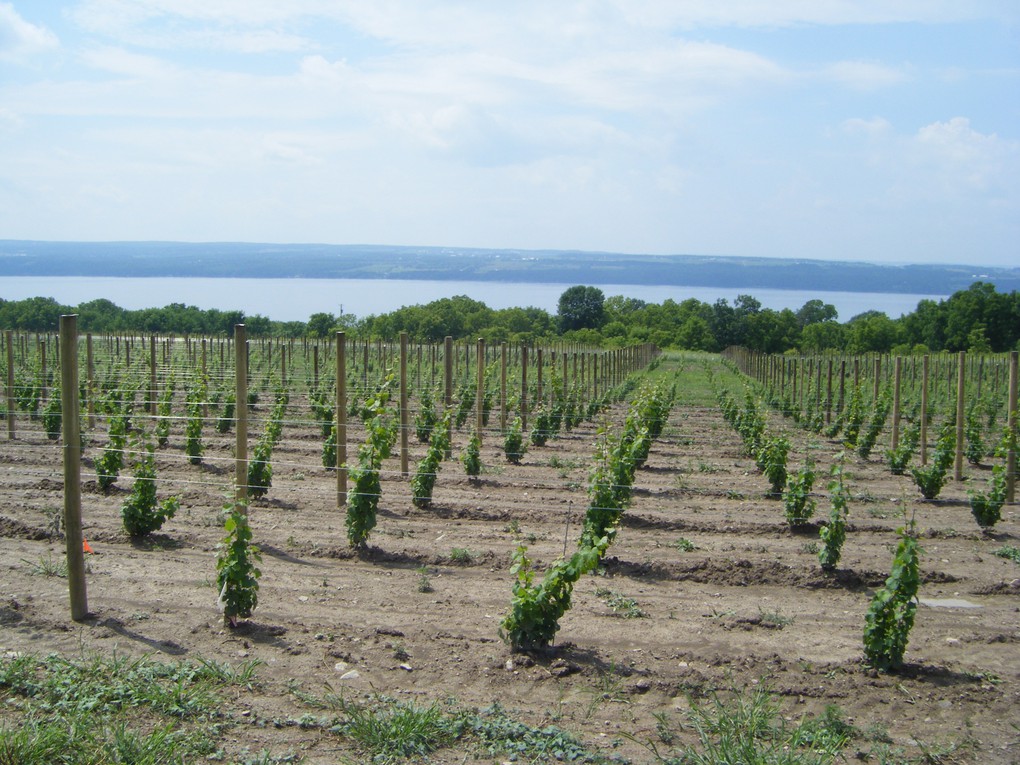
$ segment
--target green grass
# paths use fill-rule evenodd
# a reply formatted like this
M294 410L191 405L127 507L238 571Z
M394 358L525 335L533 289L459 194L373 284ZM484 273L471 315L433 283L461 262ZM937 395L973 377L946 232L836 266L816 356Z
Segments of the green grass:
M671 545L681 552L690 552L698 549L696 545L685 537L680 537Z
M793 725L785 719L777 701L767 688L759 687L749 691L735 691L724 696L713 692L706 701L692 701L685 720L675 723L665 715L657 716L658 742L633 740L645 746L661 765L717 765L721 763L739 763L743 765L823 765L844 761L842 751L858 734L855 728L844 720L837 707L828 707L822 716ZM698 741L692 746L677 747L673 745L685 729L693 729ZM668 750L660 751L659 743L668 746Z
M605 588L596 588L596 597L602 599L616 615L625 618L643 618L648 616L639 606L635 599L628 597Z
M299 700L316 709L328 711L334 715L321 718L307 715L293 721L307 728L315 727L347 741L365 756L363 761L386 765L408 762L427 762L430 754L454 746L477 754L518 762L539 763L566 762L585 763L605 763L604 758L588 749L572 735L552 725L538 728L516 721L498 705L479 711L459 708L452 703L423 706L379 696L367 701L351 700L332 692L318 697L295 688L293 693Z
M451 550L449 557L451 562L461 564L469 564L474 560L474 556L468 549L456 547Z
M1020 564L1020 547L1006 545L992 552L998 557L999 557L1011 560L1016 563Z
M67 562L65 557L54 557L50 551L45 557L41 557L35 562L24 559L21 561L30 568L29 570L32 575L64 578L68 577Z
M229 721L224 716L220 692L228 686L253 688L258 661L233 666L210 661L164 663L151 658L130 659L122 656L92 656L73 661L56 655L41 657L25 654L0 661L0 699L6 714L0 729L0 763L24 765L134 763L138 765L183 765L216 753L218 741Z

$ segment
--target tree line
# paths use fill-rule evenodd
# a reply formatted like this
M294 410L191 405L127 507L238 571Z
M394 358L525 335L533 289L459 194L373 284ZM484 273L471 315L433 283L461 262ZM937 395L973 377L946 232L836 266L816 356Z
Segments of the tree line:
M732 303L722 298L710 304L692 298L679 302L669 299L659 304L617 295L606 298L598 287L575 285L561 294L556 314L534 307L495 309L467 296L455 296L365 317L348 314L313 313L307 321L279 322L258 314L249 315L239 310L202 309L175 302L161 308L127 310L103 298L69 306L42 296L13 301L0 299L0 328L34 331L54 331L61 314L78 313L80 331L96 333L129 332L171 334L222 335L231 333L235 324L245 323L249 335L324 338L341 329L353 336L395 340L402 331L421 341L438 341L449 335L456 339L484 337L487 342L533 343L563 340L610 348L649 342L664 348L716 351L735 345L767 353L840 351L850 353L881 352L902 353L937 351L1003 352L1020 348L1020 292L998 293L993 284L977 282L941 301L921 300L915 311L895 319L879 311L868 311L840 323L836 308L818 299L808 300L799 310L765 308L751 295L739 295Z

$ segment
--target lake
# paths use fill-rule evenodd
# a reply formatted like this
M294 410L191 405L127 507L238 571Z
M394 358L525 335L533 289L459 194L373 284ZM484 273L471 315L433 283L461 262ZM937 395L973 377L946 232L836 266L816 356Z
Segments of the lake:
M0 285L0 298L13 301L36 296L49 297L70 306L102 297L130 310L182 303L206 309L241 310L249 315L260 314L279 321L306 321L312 313L353 314L360 317L390 312L406 305L424 304L440 298L465 295L496 309L533 306L556 314L559 297L571 284L462 281L338 279L280 279L172 277L144 278L59 276L55 277L4 277ZM660 304L669 298L677 302L692 298L711 304L722 297L732 303L739 294L753 295L765 308L797 310L812 298L835 305L841 322L868 310L879 310L894 318L915 310L920 299L940 300L949 296L796 290L597 284L606 296L620 295Z

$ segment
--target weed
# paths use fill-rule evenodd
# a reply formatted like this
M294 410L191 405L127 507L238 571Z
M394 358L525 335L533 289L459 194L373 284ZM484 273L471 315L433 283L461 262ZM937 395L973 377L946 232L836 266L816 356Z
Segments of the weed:
M680 537L672 543L672 546L676 548L680 552L690 552L698 549L696 545L685 537Z
M804 721L799 726L791 727L784 718L775 699L767 688L759 686L749 692L734 691L731 698L726 699L713 692L705 702L691 701L691 707L687 714L687 721L697 734L698 743L675 756L660 752L655 741L644 741L628 736L632 741L643 746L663 765L716 765L720 763L768 763L772 765L820 765L834 762L842 756L841 751L856 735L856 728L844 721L840 711L835 707L829 708L820 717ZM659 741L668 745L678 737L666 717L658 717L657 732Z
M1010 560L1020 565L1020 547L1007 545L997 549L993 553L995 556Z
M786 626L793 623L794 619L782 613L781 609L777 608L772 611L764 609L760 604L758 608L760 623L765 626L776 629L782 629Z
M331 728L331 732L350 739L372 755L372 762L390 763L410 758L422 759L459 737L461 729L456 720L445 715L442 708L435 703L427 707L418 707L412 703L378 702L364 705L351 702L343 702L342 710L347 718Z
M647 617L647 613L640 608L635 599L628 597L605 588L597 588L595 593L597 597L603 600L616 615L625 618L643 618Z
M469 564L474 560L474 556L467 548L453 548L450 553L449 557L451 562L464 565Z
M430 593L434 591L433 585L432 585L428 568L423 565L417 569L418 578L417 591L421 593Z
M65 578L67 577L67 562L65 557L54 558L51 552L48 552L46 557L41 557L35 562L33 562L22 558L22 562L29 566L31 575Z

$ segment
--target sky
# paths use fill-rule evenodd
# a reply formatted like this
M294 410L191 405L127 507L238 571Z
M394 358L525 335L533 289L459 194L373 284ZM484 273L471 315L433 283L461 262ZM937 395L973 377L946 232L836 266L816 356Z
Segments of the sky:
M240 0L0 0L0 239L312 242L750 256L1020 266L1020 2L1013 0Z

